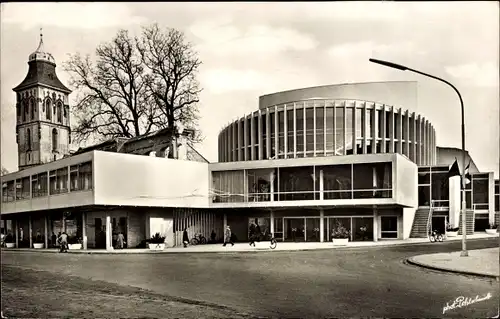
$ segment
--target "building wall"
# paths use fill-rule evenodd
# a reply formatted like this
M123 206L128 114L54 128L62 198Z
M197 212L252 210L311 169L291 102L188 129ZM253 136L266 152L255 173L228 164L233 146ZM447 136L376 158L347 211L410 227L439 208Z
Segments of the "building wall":
M95 189L95 203L99 205L182 207L208 207L209 197L208 198L209 176L208 164L199 162L175 160L171 159L95 151L93 172Z
M403 106L415 111L417 111L417 103L418 83L415 81L388 81L385 82L349 83L343 84L329 85L291 90L264 95L259 98L259 108L263 109L267 107L279 104L314 98L352 99L359 99L381 103L392 104L398 106Z
M463 166L462 161L463 163L463 155L462 150L457 148L443 147L436 147L437 156L436 161L436 165L447 165L451 166L454 162L456 158L458 162L461 173L462 172ZM475 163L468 152L466 150L466 160L465 165L467 166L470 162L469 173L478 173L479 171Z
M431 123L420 115L396 106L363 100L358 97L354 100L347 100L345 96L340 99L327 100L323 97L314 99L290 100L286 103L277 104L265 107L230 124L221 131L218 141L220 162L250 161L267 159L349 155L355 154L396 153L403 154L418 165L432 165L436 163L435 140L435 131Z

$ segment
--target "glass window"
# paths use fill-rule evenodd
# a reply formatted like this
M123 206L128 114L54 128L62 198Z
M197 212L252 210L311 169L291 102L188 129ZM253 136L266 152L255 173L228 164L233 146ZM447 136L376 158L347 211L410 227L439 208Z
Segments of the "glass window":
M351 169L351 165L343 165L327 166L317 167L317 170L323 170L323 181L324 199L351 199L352 197Z
M419 169L418 176L418 184L421 185L429 185L430 183L430 173L422 172L421 173Z
M408 141L408 123L407 116L405 113L403 116L403 136L402 136L404 140Z
M442 206L446 207L449 205L447 204L449 197L449 181L447 173L435 173L433 172L431 176L432 182L432 200L434 200L434 206L438 206L438 207Z
M294 139L293 141L294 133L294 114L293 110L287 110L287 152L289 153L293 153L294 149Z
M8 202L15 201L16 188L15 187L15 181L7 181L2 184L3 197L2 200L4 202Z
M248 201L251 202L270 201L271 187L271 183L274 182L275 169L271 168L272 169L265 169L247 170Z
M324 123L325 119L324 115L325 109L322 107L317 107L316 110L316 151L321 152L325 151L324 150Z
M366 112L365 122L366 133L365 134L367 138L372 138L372 120L373 110L369 109L367 109Z
M297 130L296 134L297 142L297 152L304 152L304 109L297 109L296 112L296 124Z
M48 177L47 172L45 172L37 175L33 175L32 178L32 196L35 197L40 197L47 196L48 194L48 184L47 186Z
M56 128L55 127L52 131L52 149L53 151L57 151L58 149L58 132Z
M287 167L285 168L279 168L279 194L280 192L279 201L296 200L314 200L314 172L313 167Z
M394 113L394 131L395 129L394 137L395 139L399 139L401 138L400 133L400 118L399 114Z
M246 125L247 143L248 143L247 146L252 144L251 136L252 134L251 127L251 120L252 122L253 118L248 118L250 119L246 119Z
M285 138L284 131L284 122L285 124L284 118L285 112L282 110L278 112L278 138L279 136L278 143L278 158L284 158L285 149L284 148L284 136Z
M47 99L45 103L46 107L45 108L46 116L46 120L49 120L50 121L52 117L51 104L51 103L50 99Z
M268 159L267 156L267 131L266 114L262 114L261 118L262 130L262 143L261 147L263 148L263 153L262 151L263 157L263 159Z
M271 144L270 146L271 152L270 156L273 158L276 154L275 143L275 127L276 129L275 122L275 113L271 113L270 116L270 128Z
M356 138L361 138L362 136L363 118L362 112L363 110L357 107L355 117L356 115Z
M52 171L49 173L50 185L50 194L53 195L53 194L66 193L68 190L67 186L68 182L68 169L67 167Z
M31 100L30 98L30 114L31 116L30 115L31 120L34 120L35 118L35 105L33 97Z
M306 130L307 134L306 139L306 151L309 152L314 150L314 110L313 108L310 108L306 109Z
M20 180L20 187L18 190L18 198L21 199L30 199L30 177L28 176L29 177L25 177Z
M92 171L92 162L82 163L83 164L74 165L70 167L70 191L86 190L90 190L93 186ZM65 174L62 171L61 174Z
M377 110L377 122L378 126L377 135L378 138L382 138L383 130L383 111L384 113L383 109L381 110Z
M385 117L386 123L385 121L386 132L385 137L388 138L390 137L391 129L392 127L391 116L390 112L385 112Z
M373 241L373 218L371 217L355 217L357 218L352 218L352 223L353 227L352 231L353 241Z
M347 145L350 145L350 148L352 148L353 129L353 108L346 108L346 133Z
M489 200L489 196L488 181L489 180L485 179L476 180L474 176L472 182L473 184L472 188L473 194L473 203L476 204L488 204Z
M336 111L335 117L336 133L335 131L336 136L335 155L343 155L344 149L344 108L342 107L337 107L335 111Z
M333 151L334 147L333 142L334 144L334 133L333 128L334 120L333 115L334 117L334 108L332 107L327 107L326 110L326 145L327 151Z
M237 171L228 171L212 172L213 184L212 195L213 193L213 202L245 202L244 179L244 170L239 170Z
M384 238L398 238L398 218L395 216L381 216L381 237Z
M419 206L430 206L430 198L431 200L430 193L430 186L420 186L418 187L419 193L418 199L419 203Z
M392 167L391 163L368 163L364 164L353 164L353 180L354 198L388 198L392 196Z

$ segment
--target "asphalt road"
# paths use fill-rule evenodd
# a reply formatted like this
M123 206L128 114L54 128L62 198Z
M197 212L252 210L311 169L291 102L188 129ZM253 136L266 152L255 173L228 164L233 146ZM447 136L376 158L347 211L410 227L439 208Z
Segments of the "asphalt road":
M14 265L37 270L45 270L153 290L158 293L219 304L258 316L269 317L319 318L332 317L447 317L488 318L498 314L499 285L497 281L427 270L402 263L405 258L419 254L460 250L461 242L445 242L441 243L403 246L285 252L276 251L251 253L114 255L97 255L2 252L2 264ZM485 296L489 292L493 298L448 311L443 316L443 308L461 296L472 298ZM498 239L468 241L468 249L498 247Z

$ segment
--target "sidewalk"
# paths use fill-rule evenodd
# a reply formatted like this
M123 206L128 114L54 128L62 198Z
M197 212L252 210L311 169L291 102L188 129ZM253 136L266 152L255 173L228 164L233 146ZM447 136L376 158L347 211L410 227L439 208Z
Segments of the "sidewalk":
M233 253L238 252L293 251L328 249L342 249L374 247L383 247L401 245L406 245L429 244L428 238L413 238L404 240L380 240L376 242L349 242L347 246L334 246L332 242L303 242L299 243L279 242L274 250L270 249L270 245L269 241L256 243L256 247L252 247L247 243L236 243L234 246L228 245L224 247L220 244L211 244L183 247L173 247L160 251L152 251L148 249L139 249L133 248L121 250L88 249L86 250L70 250L69 253L92 254L141 254L148 253L152 254L165 253ZM37 252L44 253L57 253L59 249L49 249L9 248L11 249L2 248L2 250L11 251ZM499 235L477 234L467 236L468 240L491 238L497 238L498 240ZM445 241L459 241L462 237L452 237Z
M410 264L432 269L462 274L472 275L499 279L499 248L487 248L489 249L469 250L469 257L460 257L461 252L441 253L421 255L412 257L407 260Z

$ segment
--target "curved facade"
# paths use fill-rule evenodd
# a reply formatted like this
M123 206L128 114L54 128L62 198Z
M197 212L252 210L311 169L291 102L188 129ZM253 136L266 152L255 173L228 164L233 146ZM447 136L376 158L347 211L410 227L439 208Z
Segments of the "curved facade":
M273 159L278 159L366 154L397 153L404 155L418 165L434 165L436 161L435 131L431 123L419 114L395 106L365 100L328 97L318 97L318 87L277 93L261 97L259 110L230 124L221 131L218 141L220 162L230 162ZM374 91L372 85L363 83L358 86L350 85L348 92L350 96L356 96L356 89ZM331 88L332 96L347 94L345 90L335 90L336 86L320 87L322 96L327 96L327 88ZM299 96L304 99L290 102L284 102ZM273 105L266 105L271 101L280 103ZM389 87L396 84L389 82L385 85ZM413 83L403 82L411 88ZM379 93L376 98L383 99ZM374 83L375 87L382 83ZM410 98L409 104L413 104ZM367 96L365 91L362 95Z

